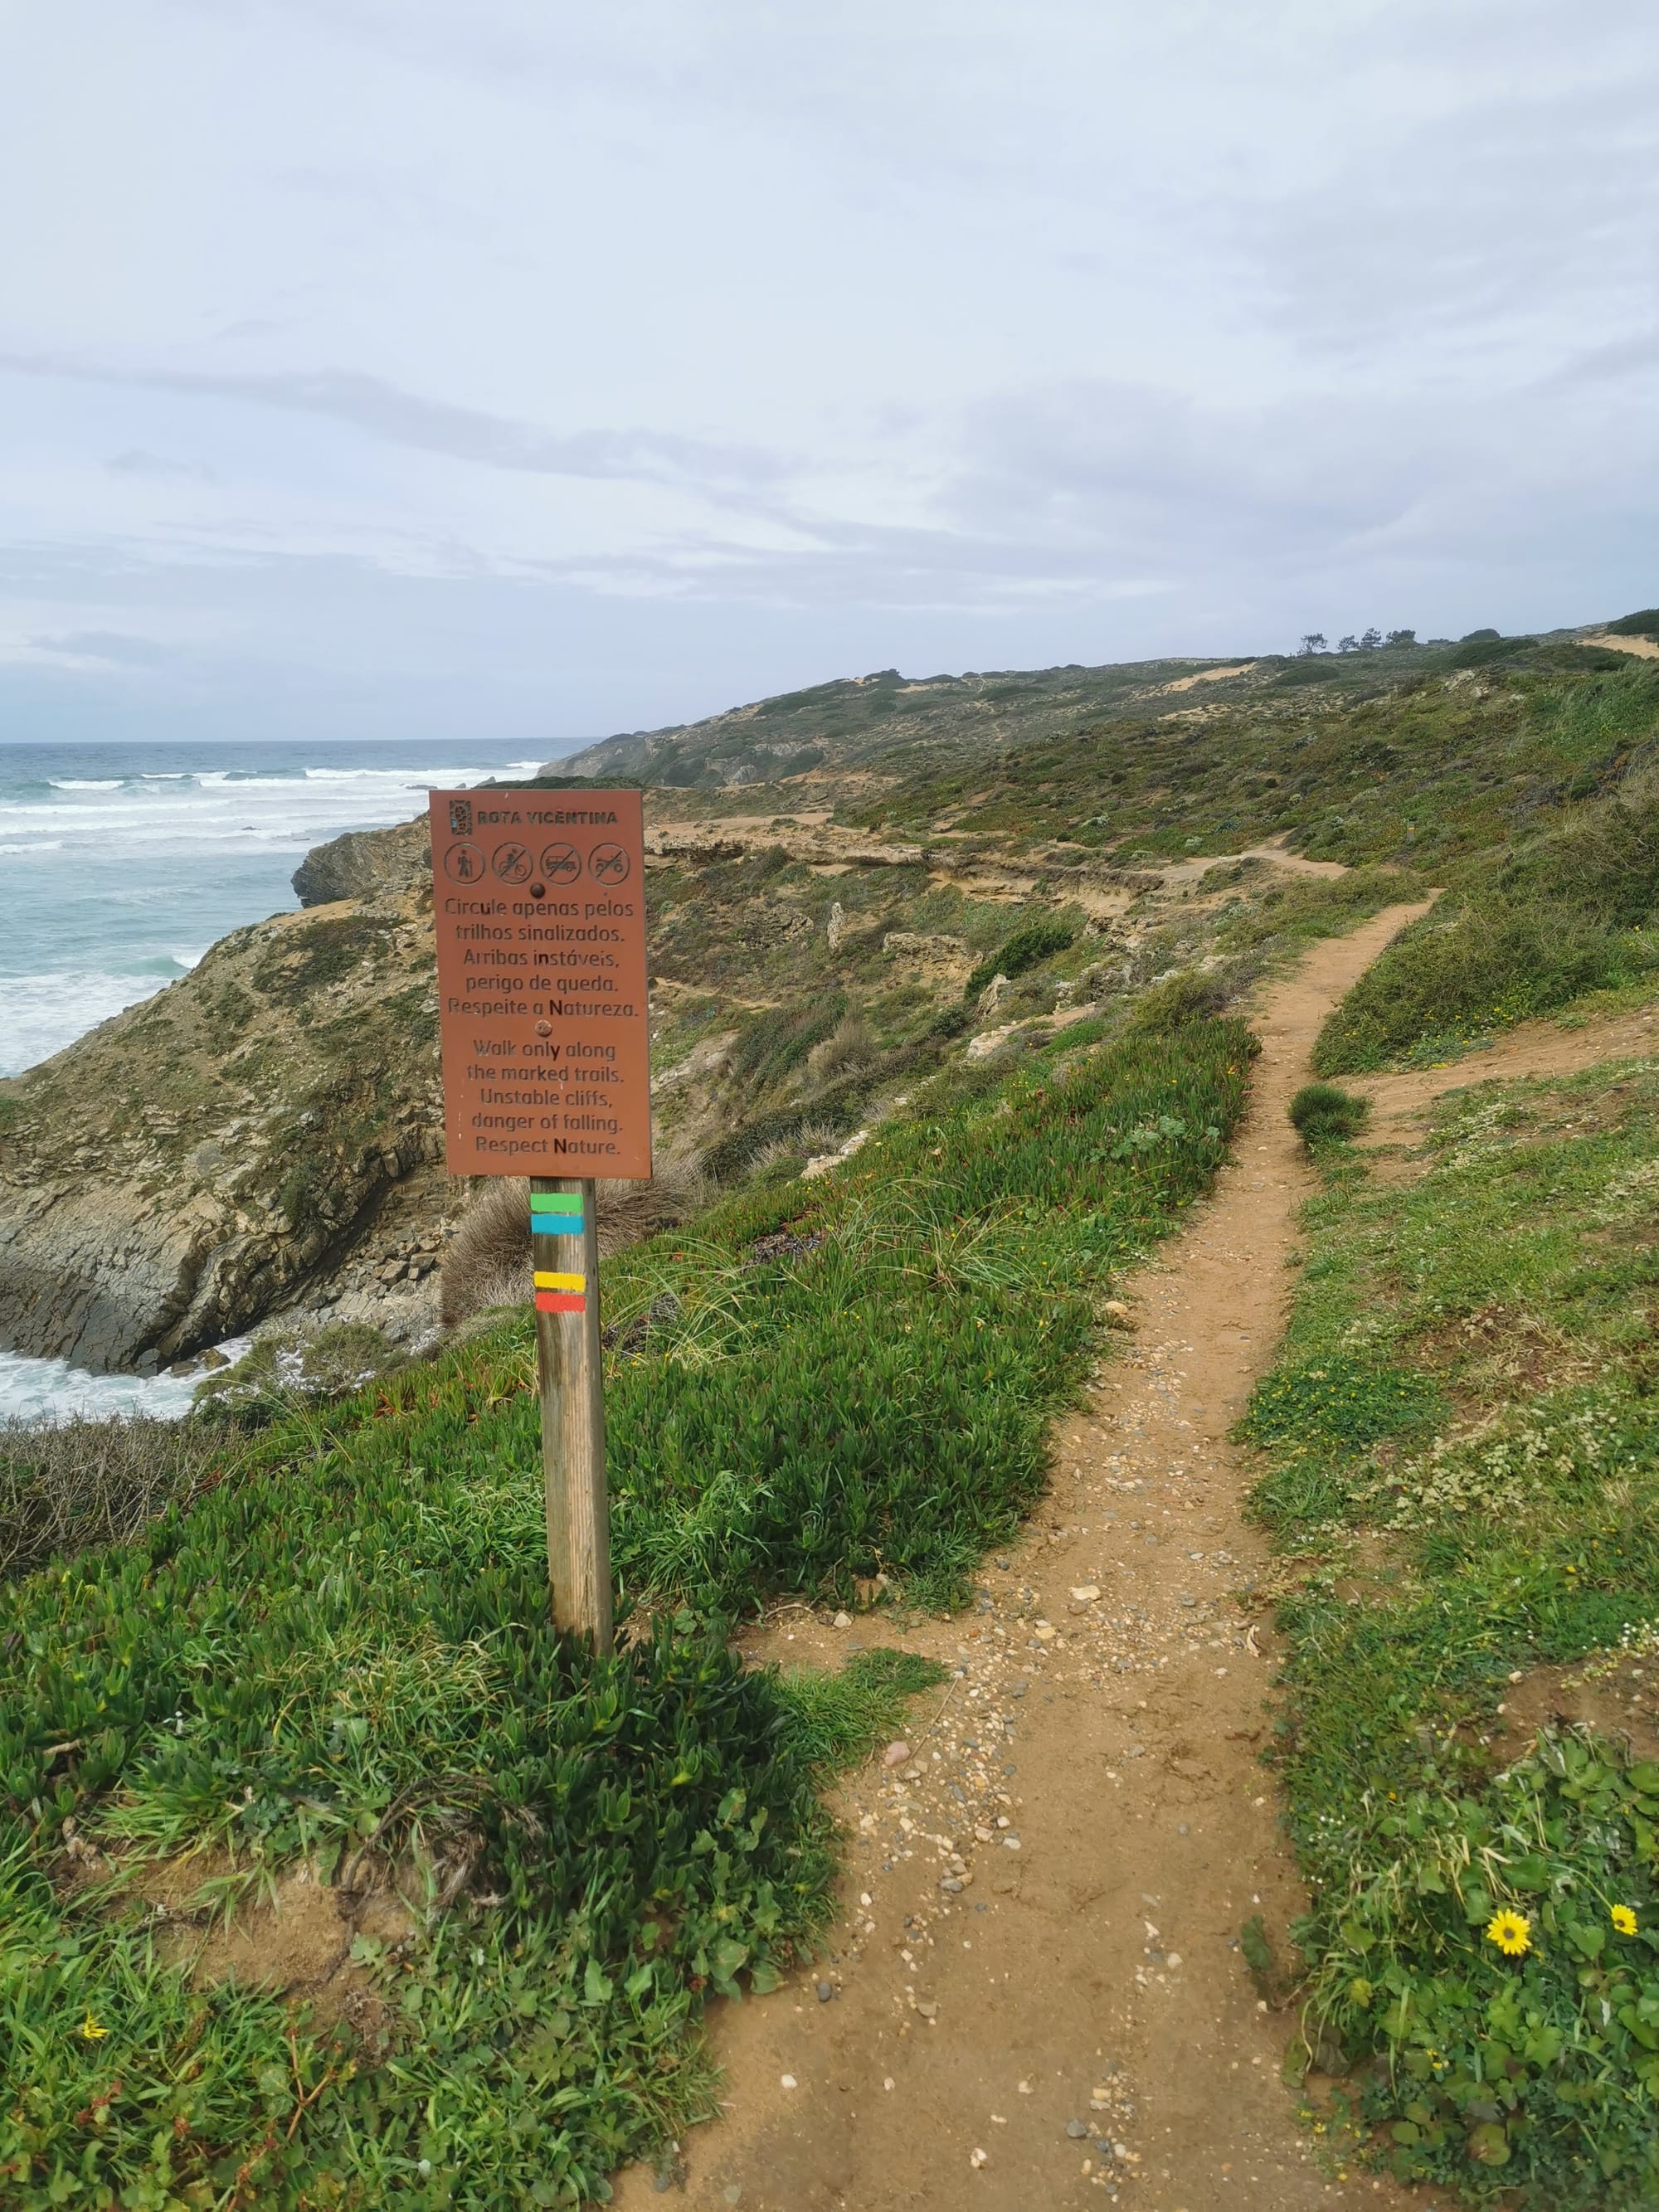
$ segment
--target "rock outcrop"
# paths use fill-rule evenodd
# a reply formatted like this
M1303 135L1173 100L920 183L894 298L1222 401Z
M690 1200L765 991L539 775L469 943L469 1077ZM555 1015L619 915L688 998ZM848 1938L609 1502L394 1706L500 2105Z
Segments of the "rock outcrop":
M424 818L386 829L345 833L309 852L292 878L293 887L303 907L310 908L345 899L360 900L405 895L429 881L431 866L429 834Z
M332 1304L327 1279L352 1261L343 1281L397 1264L411 1293L422 1261L398 1255L412 1237L427 1243L441 1187L442 1128L428 872L423 872L425 826L337 839L300 871L313 890L350 880L361 895L271 918L222 939L189 975L90 1032L52 1059L0 1086L0 1344L98 1369L150 1369L178 1360L312 1294ZM426 1194L416 1223L402 1200L416 1180ZM389 1258L364 1255L364 1243L389 1244Z

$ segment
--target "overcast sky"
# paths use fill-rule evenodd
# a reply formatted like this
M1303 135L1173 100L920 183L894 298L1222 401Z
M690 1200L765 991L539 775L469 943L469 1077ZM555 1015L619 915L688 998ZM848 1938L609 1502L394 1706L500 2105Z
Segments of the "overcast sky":
M1642 0L0 0L0 738L467 736L544 744L681 719L829 677L1286 649L1303 629L1545 628L1659 600L1655 507L1659 16Z

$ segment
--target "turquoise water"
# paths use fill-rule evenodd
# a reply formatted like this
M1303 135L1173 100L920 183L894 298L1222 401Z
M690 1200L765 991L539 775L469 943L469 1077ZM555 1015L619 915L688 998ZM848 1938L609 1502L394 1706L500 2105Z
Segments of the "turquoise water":
M246 923L297 905L289 878L307 849L340 831L404 821L424 809L427 788L531 773L538 764L483 744L0 745L0 1075L15 1074L60 1050L90 1027L184 975L217 938ZM89 1376L0 1347L0 1421L82 1411L183 1411L190 1386L125 1376Z
M400 747L359 745L0 746L0 1075L15 1073L57 1051L88 1028L185 973L212 941L232 928L295 904L289 878L307 849L338 831L405 820L422 809L428 784L465 783L534 769L484 744Z

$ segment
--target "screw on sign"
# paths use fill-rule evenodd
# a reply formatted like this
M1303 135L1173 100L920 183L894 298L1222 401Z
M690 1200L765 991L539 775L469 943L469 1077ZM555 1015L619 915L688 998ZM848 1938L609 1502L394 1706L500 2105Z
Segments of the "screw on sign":
M507 789L430 793L434 907L447 1167L456 1176L524 1176L529 1183L550 1566L555 1625L611 1648L611 1610L594 1193L598 1176L647 1180L652 1173L641 800L639 792Z

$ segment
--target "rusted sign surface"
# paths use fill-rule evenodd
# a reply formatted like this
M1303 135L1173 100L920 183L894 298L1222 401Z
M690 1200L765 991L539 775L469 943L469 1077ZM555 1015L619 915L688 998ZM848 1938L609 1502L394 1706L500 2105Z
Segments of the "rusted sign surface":
M652 1171L641 796L638 791L514 791L431 792L431 835L448 1170L458 1175L648 1178Z

